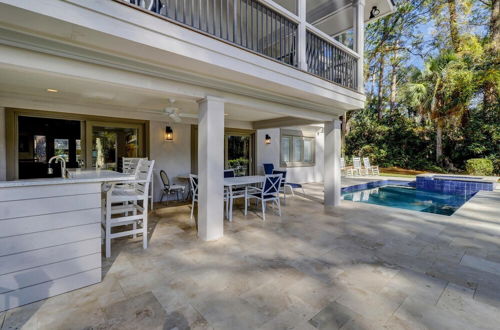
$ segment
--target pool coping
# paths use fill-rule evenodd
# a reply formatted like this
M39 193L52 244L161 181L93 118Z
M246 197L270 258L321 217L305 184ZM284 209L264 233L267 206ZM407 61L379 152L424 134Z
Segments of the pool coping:
M424 174L420 174L415 177L418 178L418 177L425 178L431 178L437 180L442 180L459 181L470 182L491 183L495 186L499 179L499 177L489 176L472 176L452 174L445 174L429 173Z

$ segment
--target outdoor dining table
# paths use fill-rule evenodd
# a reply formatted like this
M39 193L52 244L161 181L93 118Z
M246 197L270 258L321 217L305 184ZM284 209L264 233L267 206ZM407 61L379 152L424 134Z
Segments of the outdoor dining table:
M240 176L238 177L232 177L224 178L224 186L228 188L229 192L228 200L229 204L229 208L228 217L229 221L232 221L232 217L233 195L233 187L240 186L246 186L250 185L263 183L265 180L265 176Z

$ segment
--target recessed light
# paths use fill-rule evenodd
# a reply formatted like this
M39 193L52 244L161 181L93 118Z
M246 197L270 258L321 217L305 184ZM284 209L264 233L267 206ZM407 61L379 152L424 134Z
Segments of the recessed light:
M47 89L47 92L53 93L57 93L60 92L56 89L49 89L51 88Z

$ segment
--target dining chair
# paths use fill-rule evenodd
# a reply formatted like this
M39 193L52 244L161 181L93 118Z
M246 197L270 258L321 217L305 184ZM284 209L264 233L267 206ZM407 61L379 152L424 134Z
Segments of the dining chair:
M167 195L167 206L168 204L168 195L172 193L172 192L176 193L177 199L178 202L179 198L179 192L181 192L183 196L184 194L185 186L181 185L173 184L171 184L170 180L167 174L164 170L160 170L160 177L162 181L163 185L162 193L161 195L160 202L164 201L163 200L164 195Z
M138 162L135 180L115 183L111 184L105 194L104 224L105 234L105 254L108 259L111 255L111 239L132 235L135 238L137 234L142 234L143 238L143 248L147 249L148 204L149 198L149 189L155 161L150 161L142 159ZM125 226L132 225L132 230L126 230L112 233L111 229L117 227ZM132 185L131 187L123 188L123 184ZM137 228L139 224L140 228Z
M265 221L265 217L266 203L270 201L277 204L279 215L281 218L280 195L279 197L282 178L282 174L272 174L267 176L266 174L262 189L256 187L252 188L256 192L246 193L245 202L245 215L247 215L247 211L248 201L250 198L254 198L262 203L262 213L263 221Z
M194 206L196 201L197 204L198 200L198 175L192 174L189 175L189 176L191 191L192 197L192 201L191 214L190 218L193 219L194 211Z
M272 163L264 163L263 166L264 167L264 171L265 175L268 175L273 174L274 166L274 164Z
M135 174L136 168L138 164L139 160L143 159L144 160L148 160L148 158L146 157L122 157L122 173L129 174ZM153 177L150 184L149 195L150 203L149 203L151 210L152 211L153 211L154 205L154 179Z
M235 173L234 169L227 169L229 170L224 170L224 178L226 178L235 177Z
M284 204L286 204L286 192L285 190L288 185L287 186L286 177L287 171L285 170L274 170L273 169L272 174L277 175L281 175L282 177L282 179L280 185L280 193L284 194L283 195L284 200ZM291 187L290 188L291 190Z

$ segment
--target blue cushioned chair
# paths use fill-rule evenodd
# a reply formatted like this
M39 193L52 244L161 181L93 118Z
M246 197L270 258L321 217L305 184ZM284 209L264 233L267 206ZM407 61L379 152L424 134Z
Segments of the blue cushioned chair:
M224 170L224 178L236 177L235 176L235 174L234 169L230 169L228 170Z
M284 196L285 202L286 204L286 194L285 190L287 186L288 187L292 193L292 196L294 196L294 189L300 188L304 194L305 194L304 190L301 184L297 183L291 183L286 181L286 175L287 171L285 170L273 170L273 174L281 174L283 178L280 189Z
M261 202L262 206L262 215L264 222L265 219L266 202L271 201L275 203L278 207L279 216L281 217L280 197L279 197L282 178L282 174L277 174L273 175L266 175L265 180L263 184L263 188L252 188L254 192L246 194L245 199L245 216L247 212L248 199L253 198Z
M265 175L269 175L273 174L274 166L272 163L265 163L263 164L264 170Z

